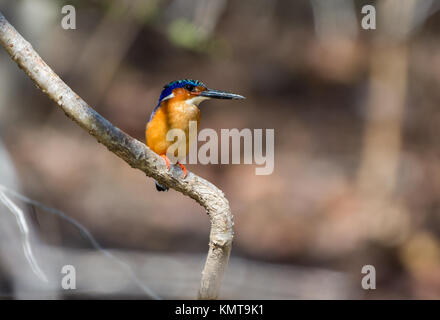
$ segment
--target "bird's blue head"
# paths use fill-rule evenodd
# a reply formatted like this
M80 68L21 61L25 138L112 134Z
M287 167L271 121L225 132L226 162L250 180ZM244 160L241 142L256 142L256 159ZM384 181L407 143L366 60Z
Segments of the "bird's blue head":
M163 101L168 99L187 100L192 99L193 103L198 105L201 101L206 100L211 98L222 99L244 99L243 96L222 91L216 90L208 89L206 85L200 81L196 80L188 79L184 79L171 82L163 87L159 100L159 104Z
M152 120L154 115L163 102L167 100L180 101L185 101L193 104L197 106L199 105L199 103L205 100L213 98L220 99L242 99L246 98L240 95L217 90L208 89L205 84L197 80L188 79L184 79L171 82L164 86L162 91L157 105L151 114L149 121Z

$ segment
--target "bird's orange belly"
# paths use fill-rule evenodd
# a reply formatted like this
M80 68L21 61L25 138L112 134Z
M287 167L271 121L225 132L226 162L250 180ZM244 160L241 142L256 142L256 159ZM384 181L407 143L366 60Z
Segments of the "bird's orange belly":
M195 106L180 105L174 106L171 104L158 109L151 120L147 125L146 132L146 142L147 146L159 155L167 154L167 150L175 143L178 143L172 147L175 150L174 155L178 158L184 158L189 151L189 147L193 142L191 138L196 138L189 134L189 125L190 121L196 121L198 126L200 119L200 110ZM182 130L185 136L167 142L167 133L172 129L178 129ZM172 139L173 135L169 138Z

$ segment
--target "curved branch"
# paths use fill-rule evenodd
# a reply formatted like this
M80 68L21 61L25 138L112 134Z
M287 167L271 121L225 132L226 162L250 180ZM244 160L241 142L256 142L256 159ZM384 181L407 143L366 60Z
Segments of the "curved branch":
M66 115L132 167L143 171L146 175L155 179L161 184L174 189L192 198L205 208L210 218L211 226L209 249L206 262L203 270L198 299L217 299L223 275L229 259L233 236L233 220L229 204L222 191L209 182L191 173L184 179L180 178L174 170L168 171L162 159L145 145L117 128L95 111L68 86L59 77L42 59L31 46L4 17L0 11L0 43L18 65L49 98L57 103Z

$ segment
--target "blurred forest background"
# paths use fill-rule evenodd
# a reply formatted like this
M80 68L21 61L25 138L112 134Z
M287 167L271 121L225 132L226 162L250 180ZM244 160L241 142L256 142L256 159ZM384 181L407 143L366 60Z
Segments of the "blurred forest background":
M232 253L221 292L221 298L300 299L305 298L368 299L393 298L440 298L440 107L440 1L416 0L388 0L376 1L328 0L301 1L281 0L118 0L110 1L0 0L0 10L65 82L110 122L143 142L145 125L164 84L180 78L198 78L210 87L246 95L244 103L211 101L201 105L202 115L201 128L275 128L275 169L272 175L256 177L254 165L188 165L188 169L216 184L228 196L235 219L235 235ZM116 157L65 116L17 67L4 50L0 50L0 185L59 210L81 223L107 251L103 255L70 223L19 199L9 196L28 219L35 258L52 281L50 286L35 278L22 247L22 235L9 209L0 202L0 297L107 298L145 298L148 290L163 298L194 298L208 247L209 221L203 209L190 199L174 191L157 193L153 180ZM60 291L61 267L67 264L76 266L77 290ZM374 4L377 11L377 30L361 29L362 5ZM66 3L76 6L76 30L63 30L61 9ZM363 265L376 267L376 290L363 290L361 284Z

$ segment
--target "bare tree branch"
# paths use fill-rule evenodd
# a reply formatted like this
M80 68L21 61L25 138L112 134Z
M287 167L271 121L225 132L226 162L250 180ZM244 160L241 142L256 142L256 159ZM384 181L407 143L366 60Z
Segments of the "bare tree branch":
M162 159L144 144L128 135L114 126L95 111L68 86L57 75L41 58L0 12L0 43L18 65L49 98L56 102L65 114L111 151L128 163L132 167L141 170L148 176L153 178L161 184L174 189L192 198L205 208L210 218L211 224L210 238L208 255L202 275L198 298L203 299L216 299L218 296L224 272L228 262L233 238L233 220L228 201L224 196L223 192L207 181L191 173L184 179L173 170L169 173Z

